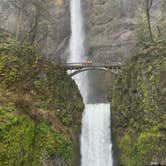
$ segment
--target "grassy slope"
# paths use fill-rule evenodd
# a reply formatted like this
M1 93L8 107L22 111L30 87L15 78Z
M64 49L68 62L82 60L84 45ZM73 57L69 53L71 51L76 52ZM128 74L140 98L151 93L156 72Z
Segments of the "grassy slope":
M50 163L52 165L67 165L71 166L75 165L76 152L75 141L76 143L75 134L79 130L81 118L81 112L83 108L82 100L78 90L73 80L71 80L62 67L52 63L42 56L40 54L34 46L27 44L18 43L15 39L7 37L6 39L1 37L0 48L0 165L7 166L16 166L23 165L27 166L31 165L33 166L42 165Z
M166 153L166 87L166 48L165 44L155 44L150 47L146 49L142 50L140 54L132 58L131 62L125 66L121 74L117 78L111 91L110 99L112 106L112 122L114 139L116 144L117 150L117 154L119 158L120 163L127 166L141 166L147 163L154 162L162 163L166 163L165 159Z

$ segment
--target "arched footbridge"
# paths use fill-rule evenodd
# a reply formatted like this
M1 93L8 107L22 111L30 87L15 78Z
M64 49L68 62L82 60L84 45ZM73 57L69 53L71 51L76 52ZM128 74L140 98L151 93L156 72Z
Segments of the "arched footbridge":
M117 74L121 69L122 64L120 62L116 62L108 64L104 64L94 63L87 61L88 62L78 63L67 63L63 64L64 68L67 70L71 71L71 73L69 74L71 77L82 72L92 70L96 70L109 71L113 73Z

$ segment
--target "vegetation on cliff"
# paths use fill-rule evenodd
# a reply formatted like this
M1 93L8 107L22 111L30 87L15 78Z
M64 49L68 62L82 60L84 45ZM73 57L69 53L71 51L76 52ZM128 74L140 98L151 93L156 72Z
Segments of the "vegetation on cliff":
M71 166L75 165L76 153L76 144L75 135L78 131L80 126L81 113L83 108L82 100L78 90L74 82L66 73L62 66L52 63L40 54L35 43L31 44L20 43L13 37L5 36L1 36L0 43L0 165L6 166L21 165L29 166L30 165L34 166L41 165L62 165Z
M131 61L123 68L122 72L117 77L112 88L110 98L112 109L112 118L113 134L114 140L116 144L117 149L117 153L119 157L119 161L122 165L131 166L140 166L154 162L155 163L166 164L165 155L166 157L166 111L165 113L166 105L166 87L165 89L166 81L166 47L165 43L153 43L145 49L141 51L138 55L133 57Z

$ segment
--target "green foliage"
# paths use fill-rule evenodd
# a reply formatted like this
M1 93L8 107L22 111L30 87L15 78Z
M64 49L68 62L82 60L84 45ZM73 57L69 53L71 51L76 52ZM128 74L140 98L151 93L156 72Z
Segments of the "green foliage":
M154 156L163 162L166 150L165 145L166 136L165 132L166 118L165 110L166 106L164 100L165 102L165 89L166 81L165 77L166 65L166 49L165 44L161 43L157 44L152 44L149 48L142 50L140 54L132 58L130 64L126 65L123 69L122 73L117 77L114 83L111 93L110 98L112 106L112 118L113 130L115 137L116 144L119 150L120 161L123 165L134 166L141 166L152 161L153 161Z
M6 108L1 108L0 111L0 118L2 122L2 119L4 123L2 123L0 127L1 131L0 140L1 138L0 147L0 165L12 166L15 165L28 165L26 166L32 165L36 166L41 164L41 159L42 153L43 151L47 152L48 156L47 155L48 159L52 157L57 155L63 157L65 161L71 163L72 143L69 138L67 138L64 134L60 133L57 133L50 130L49 126L43 123L40 123L36 125L35 122L28 117L26 116L17 116L12 113L10 109Z
M20 43L13 38L8 38L8 39L0 43L0 165L6 166L23 165L28 166L30 165L35 166L49 164L54 166L57 162L65 166L71 166L75 165L75 153L74 140L70 137L80 126L81 116L81 112L83 108L83 103L78 90L73 80L69 77L64 69L61 65L54 64L41 55L36 46L24 43ZM70 134L66 131L70 129ZM54 117L54 121L50 119ZM57 110L61 110L58 113Z
M4 88L12 91L17 93L20 97L25 108L29 106L27 105L25 106L26 102L22 100L23 95L30 94L33 98L33 96L39 100L43 107L47 109L60 109L62 110L59 115L62 121L66 125L72 125L72 123L78 124L80 120L80 114L83 106L80 94L79 94L78 90L75 90L75 84L66 73L62 66L58 65L52 63L43 56L38 52L36 47L29 44L20 43L9 38L5 43L0 43L0 86ZM20 99L15 103L18 107ZM76 119L76 123L75 123L74 119ZM79 101L76 103L75 101Z

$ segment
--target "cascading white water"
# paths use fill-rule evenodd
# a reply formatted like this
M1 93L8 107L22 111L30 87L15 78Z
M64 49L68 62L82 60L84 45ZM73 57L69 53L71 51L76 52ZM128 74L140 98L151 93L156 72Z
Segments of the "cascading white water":
M108 104L87 104L85 107L84 113L82 121L82 125L81 146L81 152L82 156L81 161L82 166L112 166L112 148L110 136L111 135L110 130L110 105Z
M79 61L83 61L85 59L84 54L85 56L84 48L85 32L84 34L83 22L81 8L81 1L79 0L71 0L70 6L71 12L71 31L70 46L70 56L68 60L71 62L75 61L75 60Z
M81 142L81 166L112 166L113 161L112 160L112 151L111 153L112 146L111 142L110 123L110 105L108 104L87 104L88 88L88 77L86 72L78 75L73 78L76 82L79 88L84 100L85 105L85 109L83 115L82 123ZM71 0L70 6L71 14L71 27L70 50L70 56L68 59L68 63L74 62L75 63L80 62L84 62L86 59L84 45L85 34L84 33L82 14L81 7L81 0Z
M71 29L70 48L70 55L68 59L68 63L75 63L84 62L86 59L84 45L85 35L83 26L83 22L81 8L81 0L71 0L70 6L71 16ZM74 79L76 82L78 86L82 96L83 96L84 102L87 102L87 95L88 87L87 73L85 72L74 77Z

